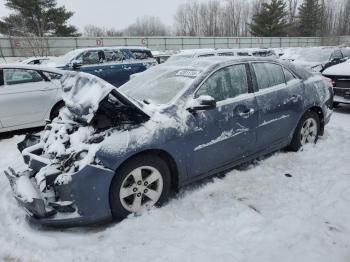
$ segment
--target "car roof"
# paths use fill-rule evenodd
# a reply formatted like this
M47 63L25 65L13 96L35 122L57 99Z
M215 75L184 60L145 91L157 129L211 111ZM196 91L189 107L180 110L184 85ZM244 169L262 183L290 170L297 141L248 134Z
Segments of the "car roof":
M84 51L97 50L114 49L121 49L138 50L145 50L150 51L150 49L145 47L139 46L107 46L103 47L93 47L79 48L74 50Z
M46 71L54 73L63 74L65 71L59 69L43 66L35 65L31 65L18 63L15 63L11 64L2 64L0 65L0 69L22 69L35 70L39 70Z
M216 67L224 66L237 63L244 62L276 62L285 66L290 67L288 63L281 63L281 60L268 57L263 57L241 56L210 56L212 57L194 58L190 58L172 61L167 61L167 62L156 67L171 67L175 70L182 69L198 70L203 71L211 70Z

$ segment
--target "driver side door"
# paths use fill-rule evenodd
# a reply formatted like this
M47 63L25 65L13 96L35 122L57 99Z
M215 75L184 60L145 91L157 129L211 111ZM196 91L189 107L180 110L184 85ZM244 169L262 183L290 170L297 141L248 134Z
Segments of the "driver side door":
M192 114L192 120L194 132L188 141L191 145L192 153L192 157L190 169L191 176L197 176L216 172L231 166L235 162L240 160L254 151L256 140L256 128L258 120L257 105L252 89L251 80L249 73L249 69L246 64L237 64L220 69L212 74L200 87L195 94L195 98L202 96L211 96L216 100L217 104L216 109L198 111Z

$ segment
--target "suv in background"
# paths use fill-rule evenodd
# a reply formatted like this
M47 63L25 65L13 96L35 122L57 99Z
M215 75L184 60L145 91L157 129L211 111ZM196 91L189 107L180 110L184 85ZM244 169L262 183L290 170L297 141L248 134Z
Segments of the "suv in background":
M134 47L130 48L126 47L102 47L100 48L95 48L77 49L69 52L63 56L59 57L51 63L47 64L49 66L56 67L65 70L81 71L95 75L117 87L121 86L129 80L131 75L139 73L144 71L150 67L156 65L157 63L149 49L140 47Z

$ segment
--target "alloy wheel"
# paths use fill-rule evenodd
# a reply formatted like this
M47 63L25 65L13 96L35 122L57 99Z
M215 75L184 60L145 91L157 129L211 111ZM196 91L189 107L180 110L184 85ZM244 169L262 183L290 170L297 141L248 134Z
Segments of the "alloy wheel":
M120 201L123 207L128 211L132 213L136 213L153 206L157 203L161 196L163 189L163 179L161 174L158 170L153 167L147 166L143 166L137 168L133 170L127 175L123 181L121 186L119 195Z

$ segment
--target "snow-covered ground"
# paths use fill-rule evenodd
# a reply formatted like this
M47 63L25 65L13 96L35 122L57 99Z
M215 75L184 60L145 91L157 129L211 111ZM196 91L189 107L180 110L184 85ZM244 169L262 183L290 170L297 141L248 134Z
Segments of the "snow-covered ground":
M11 194L9 185L4 176L0 175L0 261L164 261L239 261L252 261L277 262L298 261L309 262L350 261L350 107L344 107L335 112L325 135L316 146L310 146L297 153L278 152L242 170L234 170L222 178L216 178L182 190L179 195L162 208L153 210L138 217L132 216L118 224L112 224L96 228L60 230L45 229L28 224L24 213L17 205ZM0 170L12 165L20 169L24 167L20 155L16 148L16 143L24 136L15 136L11 138L0 136Z

